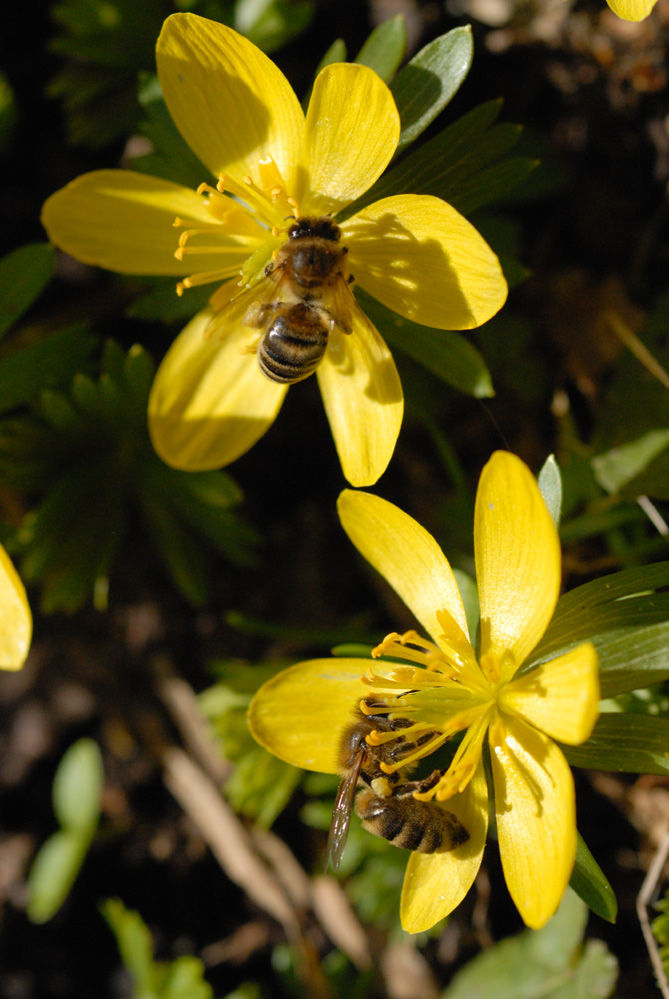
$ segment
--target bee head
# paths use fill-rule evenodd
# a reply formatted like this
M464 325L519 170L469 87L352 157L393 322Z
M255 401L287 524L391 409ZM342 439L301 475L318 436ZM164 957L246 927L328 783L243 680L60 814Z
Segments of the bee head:
M339 228L328 215L320 217L303 217L294 222L288 229L288 238L292 240L304 237L315 237L334 242L338 242L340 238L341 232Z

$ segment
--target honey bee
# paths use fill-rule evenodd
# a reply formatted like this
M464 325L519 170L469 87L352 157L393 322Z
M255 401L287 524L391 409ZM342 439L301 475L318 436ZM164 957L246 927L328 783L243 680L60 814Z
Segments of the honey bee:
M337 328L344 333L351 334L351 312L355 304L348 286L352 278L346 267L347 248L340 245L341 231L329 216L298 218L287 230L288 239L279 249L275 259L265 270L267 301L263 296L249 307L243 319L244 326L265 330L257 348L259 366L264 375L273 381L285 384L297 383L311 375L325 354L330 334Z
M442 774L438 769L420 781L408 781L399 773L386 774L381 768L380 763L395 764L433 736L433 732L424 733L416 742L409 742L400 733L412 723L400 717L391 721L386 715L366 715L357 708L356 719L344 730L339 749L339 766L342 776L336 796L326 853L326 868L331 861L334 871L338 869L346 842L357 785L363 788L355 800L355 810L366 830L388 840L397 846L425 853L451 850L467 841L470 835L454 814L448 811L437 801L420 801L413 797L414 792L424 792L435 786ZM375 729L382 732L398 731L397 739L378 746L370 746L364 738Z

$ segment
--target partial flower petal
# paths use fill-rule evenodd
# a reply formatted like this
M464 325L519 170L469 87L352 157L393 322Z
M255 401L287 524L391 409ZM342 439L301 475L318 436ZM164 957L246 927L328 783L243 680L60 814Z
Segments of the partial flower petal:
M354 486L372 486L384 472L392 456L401 425L403 412L403 393L393 358L381 336L356 306L352 313L352 334L336 331L331 335L326 354L317 369L318 382L345 477Z
M439 611L445 607L466 636L468 632L465 612L455 578L448 562L433 537L412 518L392 503L368 493L343 490L338 501L338 510L341 522L350 539L360 552L396 591L430 636L437 640L443 630L438 619Z
M218 315L209 310L199 313L178 336L158 369L149 397L149 427L154 447L162 459L171 466L191 471L217 468L227 465L246 452L266 431L275 419L286 392L286 386L274 383L261 374L255 352L248 353L254 334L240 323L247 301L240 305L229 307Z
M575 797L571 771L560 749L547 737L519 719L507 716L491 726L489 734L499 842L502 864L509 891L526 925L533 929L540 929L556 911L571 876L576 852Z
M166 19L157 44L157 66L166 104L180 132L193 151L216 177L226 172L239 182L247 174L259 183L258 160L271 154L290 190L294 186L303 151L304 116L295 94L284 76L271 60L246 38L224 25L190 13L176 13Z
M639 22L648 16L658 0L607 0L609 7L621 18L630 21Z
M597 651L590 642L580 645L566 653L536 668L505 686L500 695L500 707L521 717L553 738L571 745L577 745L583 742L590 736L598 716L598 706L600 695Z
M444 807L456 815L470 834L470 839L460 847L443 853L426 854L412 853L407 866L401 901L401 918L403 930L413 934L429 929L437 922L452 912L465 896L473 883L480 867L487 834L488 816L488 794L482 762L479 762L477 771L466 789L444 803Z
M279 758L302 768L327 773L337 773L337 759L341 738L346 725L353 720L356 707L368 691L359 680L369 666L369 660L328 658L303 662L283 671L262 686L255 695L249 708L248 721L252 735L259 743Z
M5 550L0 545L0 669L17 670L22 667L27 656L32 634L32 617L23 584Z
M390 197L372 204L342 224L343 239L349 249L349 265L360 286L385 305L406 318L431 327L455 330L475 328L489 319L505 304L508 288L497 257L475 228L453 208L441 199L432 196L407 194Z
M196 271L215 270L232 265L240 266L249 253L248 244L220 237L216 242L230 247L224 256L218 253L197 256L196 267L190 257L180 262L174 255L179 243L179 231L173 227L176 215L210 224L213 219L194 190L131 170L100 170L80 176L46 200L42 213L42 222L52 243L83 262L125 274L183 275Z
M310 193L302 208L305 213L338 211L368 189L381 174L393 156L399 139L400 119L391 91L376 73L366 66L347 63L329 65L316 78L306 118L306 158L309 172L308 188Z
M499 451L495 453L483 469L476 497L474 534L476 566L481 614L481 654L489 652L502 658L507 650L513 654L501 679L508 680L541 638L552 616L558 597L561 578L561 555L558 535L535 479L525 464L513 454Z

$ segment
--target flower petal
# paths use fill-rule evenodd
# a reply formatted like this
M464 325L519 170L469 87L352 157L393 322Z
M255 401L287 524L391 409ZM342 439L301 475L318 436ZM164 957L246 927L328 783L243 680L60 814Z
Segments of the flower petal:
M504 305L508 290L497 256L471 224L446 202L433 196L408 194L390 197L372 204L342 224L343 239L349 248L349 265L361 287L385 305L406 318L439 329L471 329L489 320Z
M547 737L520 720L506 716L491 726L489 737L495 793L495 804L502 865L510 893L526 925L534 929L540 929L556 911L571 876L576 852L575 797L571 771L560 749Z
M607 0L609 7L621 18L630 21L640 21L647 17L655 5L658 0Z
M583 742L590 736L598 716L598 705L600 696L597 652L593 644L588 642L580 645L563 655L543 664L505 686L500 695L500 707L521 717L553 738L571 745L577 745Z
M17 670L22 667L27 656L32 634L32 617L23 584L5 550L0 545L0 669Z
M488 795L482 762L479 762L477 771L465 790L444 803L445 807L456 815L470 834L470 839L460 847L443 853L426 854L412 853L406 871L400 909L403 929L411 934L426 930L453 911L466 895L474 881L481 863L487 833L488 817Z
M338 501L338 510L342 526L353 543L367 560L392 586L428 633L436 640L443 631L437 616L440 610L445 607L466 636L468 634L465 612L455 578L448 562L434 539L422 526L392 503L368 493L343 490Z
M149 427L154 447L162 459L173 467L192 471L224 467L246 452L266 431L275 419L286 392L286 386L272 382L260 372L255 354L246 352L254 335L240 323L247 301L239 305L230 307L218 316L209 309L197 315L178 336L158 369L149 398Z
M179 233L173 225L176 216L211 223L213 217L206 211L201 197L194 191L166 180L127 170L101 170L82 175L54 194L45 202L42 212L42 222L52 243L82 262L126 274L184 275L196 270L217 270L230 264L241 264L250 252L247 244L236 245L234 238L227 240L234 256L215 254L197 255L197 268L191 263L177 260L174 255L179 243ZM223 247L226 240L217 238Z
M305 769L336 774L339 747L344 728L353 718L354 710L368 691L359 680L369 666L369 660L328 658L302 662L278 674L260 688L249 706L248 721L252 735L260 744L281 759Z
M180 132L193 151L216 177L227 172L239 182L247 174L259 183L258 160L270 154L278 166L290 191L296 183L296 171L302 160L304 127L304 114L290 85L276 65L247 39L224 25L190 13L176 13L166 19L157 44L157 66L166 104Z
M499 451L495 453L483 469L476 496L474 533L476 566L481 613L482 654L489 652L501 657L507 650L513 654L508 679L541 638L551 618L558 598L561 576L561 556L558 535L535 479L525 464L513 454Z
M352 310L352 334L336 331L331 334L326 353L317 370L319 386L345 477L353 486L366 486L374 484L385 470L392 456L401 425L403 413L403 397L401 385L392 355L377 330L357 307Z
M306 160L309 165L308 194L302 208L305 213L338 211L372 186L390 161L396 149L400 132L400 119L390 89L372 69L362 65L341 63L330 65L321 71L315 81L306 119Z

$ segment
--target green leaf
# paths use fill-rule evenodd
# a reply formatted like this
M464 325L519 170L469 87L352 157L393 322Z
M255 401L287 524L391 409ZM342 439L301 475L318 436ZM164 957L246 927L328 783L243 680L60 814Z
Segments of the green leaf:
M99 819L104 779L104 771L102 759L98 746L92 739L82 738L72 745L63 756L56 772L53 787L53 805L55 814L61 826L90 835L94 833Z
M32 243L20 247L7 255L0 260L0 285L4 289L0 303L0 339L16 323L37 298L51 279L55 265L55 256L53 247L45 243Z
M450 986L442 994L442 999L480 999L484 996L493 996L497 999L577 999L586 996L590 999L605 999L612 993L616 977L616 961L597 940L594 950L588 945L582 952L580 946L585 928L587 909L573 893L567 892L556 915L539 931L527 930L515 937L508 938L475 958L455 976ZM587 981L593 989L589 992L581 991L581 981Z
M67 897L81 867L89 845L89 839L73 829L64 829L56 832L43 844L35 858L27 880L28 902L26 911L31 922L42 923L50 920L60 908Z
M148 994L155 993L157 984L153 956L153 944L151 933L138 912L126 908L119 899L107 899L99 908L115 936L123 964L132 977L135 988L135 995Z
M308 26L314 14L314 0L237 0L234 10L234 28L266 52L271 52L281 47L305 30Z
M669 593L664 591L669 584L669 561L638 568L633 568L592 581L567 593L559 599L555 614L543 638L521 670L526 673L534 664L559 655L583 641L590 640L594 642L599 655L602 696L607 697L644 687L669 678Z
M342 38L338 38L332 43L326 51L317 67L315 74L316 75L327 66L338 62L342 62L346 61L347 53L346 43Z
M401 119L401 132L396 155L405 150L427 127L451 100L459 88L470 69L473 57L473 43L471 27L467 25L455 29L435 39L418 52L399 72L390 85Z
M171 962L167 967L167 973L162 983L160 994L160 999L213 999L213 990L209 984L204 978L205 966L200 959L192 955L184 955Z
M577 833L577 849L575 865L570 881L570 886L594 913L609 922L615 922L617 915L617 903L614 892L605 876L579 833Z
M591 463L596 480L606 492L616 493L642 473L651 462L669 446L669 430L652 430L636 440L612 449L591 459Z
M454 567L453 571L460 594L464 606L469 634L474 645L478 631L480 618L480 609L478 591L475 580L467 573L460 569Z
M562 483L560 470L554 455L549 455L544 464L538 476L538 482L539 488L556 528L559 527L562 503Z
M126 310L126 315L137 319L166 322L188 321L198 312L205 308L211 296L211 286L206 285L190 289L182 296L177 295L175 281L170 278L161 281L148 291L133 301Z
M16 103L13 90L8 80L4 74L0 72L0 155L4 154L10 146L18 117Z
M663 775L669 774L669 719L650 715L619 712L605 712L600 715L592 735L583 745L561 747L571 765L592 769Z
M249 733L250 742L224 786L225 794L235 811L255 821L263 828L269 828L287 804L300 780L303 771L278 759L269 752L254 744Z
M8 412L16 407L35 402L44 390L68 386L76 371L83 372L93 369L92 356L98 345L99 337L89 334L84 327L73 327L53 334L13 352L0 357L0 414Z
M488 370L478 350L460 333L429 328L418 324L398 315L357 287L356 297L361 307L389 344L400 349L448 384L469 395L480 398L493 396L494 392Z
M400 13L378 25L371 33L353 62L371 67L386 82L391 79L400 65L405 54L407 39L404 15Z

